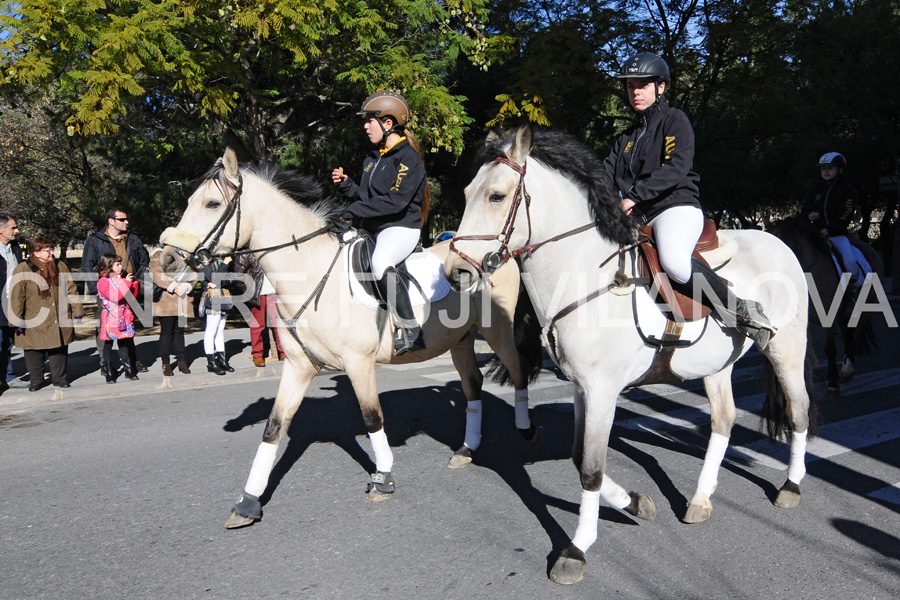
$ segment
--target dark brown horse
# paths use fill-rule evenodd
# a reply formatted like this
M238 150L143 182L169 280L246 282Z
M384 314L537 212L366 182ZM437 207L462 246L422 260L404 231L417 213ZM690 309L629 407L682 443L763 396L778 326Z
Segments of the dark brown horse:
M836 260L826 239L803 218L794 217L766 224L766 230L778 237L793 250L807 276L810 296L809 322L822 326L826 332L825 351L827 362L827 377L829 394L837 396L840 392L839 384L849 382L854 373L854 364L858 358L873 353L878 345L878 331L873 312L860 312L861 302L869 303L876 302L874 285L863 286L862 293L858 297L845 289L849 273L839 273ZM863 253L879 280L871 282L878 286L884 274L883 263L875 250L867 244L854 238L849 238L855 247ZM845 357L839 361L837 343L840 335Z

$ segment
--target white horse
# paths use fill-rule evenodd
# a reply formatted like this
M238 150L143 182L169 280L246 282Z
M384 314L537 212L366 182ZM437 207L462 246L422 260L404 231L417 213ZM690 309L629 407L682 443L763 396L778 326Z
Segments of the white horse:
M456 469L469 463L481 437L481 391L483 379L474 350L476 333L480 332L509 372L501 372L516 386L516 424L525 438L536 443L538 430L528 420L527 382L540 368L540 352L520 358L513 337L513 319L520 287L518 270L514 265L498 274L499 285L490 293L474 298L450 291L443 299L415 309L428 349L397 356L393 354L394 327L364 302L364 294L350 289L347 237L331 232L343 206L323 196L321 188L311 179L267 165L240 169L234 152L228 149L192 195L179 225L164 232L161 241L165 246L162 262L169 273L182 273L207 263L212 256L241 251L255 252L277 290L279 314L278 333L287 357L276 398L244 490L225 526L231 528L246 526L261 518L260 496L265 491L281 440L301 402L313 377L323 369L345 370L354 388L374 451L376 468L367 491L370 501L386 499L394 491L393 457L384 431L375 375L376 363L412 363L430 359L449 350L468 401L466 439L448 466ZM433 272L440 274L447 243L428 250L437 256Z
M576 387L574 459L583 488L577 531L552 568L550 578L560 583L574 583L583 577L586 550L596 541L600 499L643 519L655 519L655 507L648 496L626 491L612 480L606 468L607 449L618 394L647 373L657 351L648 340L661 338L667 321L641 286L629 293L620 285L623 275L633 275L634 251L627 248L636 236L633 222L620 210L619 199L598 160L571 137L558 132L523 127L505 138L489 135L481 168L466 190L466 209L444 269L456 289L479 292L493 276L491 269L517 256L525 285L543 327L544 341L554 360ZM759 231L719 232L736 244L737 252L718 273L733 285L736 296L759 301L778 329L764 352L787 399L773 392L767 399L770 436L779 436L790 428L791 451L787 479L774 504L788 508L798 505L811 407L804 370L807 351L807 286L794 254L779 239ZM736 415L730 379L733 363L751 347L751 340L708 319L685 323L682 338L694 344L674 350L670 372L683 380L703 378L710 405L712 432L696 489L683 520L693 523L708 519L712 510L711 498Z

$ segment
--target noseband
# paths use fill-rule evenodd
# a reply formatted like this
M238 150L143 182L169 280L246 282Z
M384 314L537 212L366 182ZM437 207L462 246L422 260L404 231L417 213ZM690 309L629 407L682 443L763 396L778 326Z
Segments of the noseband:
M496 235L478 235L456 236L451 241L449 250L467 262L494 287L489 275L509 260L523 254L528 258L532 255L533 251L544 245L594 228L594 223L590 223L558 235L541 242L531 244L532 228L530 213L531 197L525 187L525 180L526 168L525 164L520 165L505 157L497 157L495 161L508 166L519 174L519 180L513 196L513 200L504 225L500 233ZM481 264L454 246L456 241L481 241L499 241L501 245L498 251L491 252L485 255ZM523 247L517 250L511 251L509 245L509 241L513 233L517 214L524 198L525 210L528 228L528 236Z

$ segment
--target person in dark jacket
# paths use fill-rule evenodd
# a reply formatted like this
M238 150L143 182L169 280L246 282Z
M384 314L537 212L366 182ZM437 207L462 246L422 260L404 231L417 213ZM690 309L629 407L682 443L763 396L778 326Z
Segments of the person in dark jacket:
M810 195L804 214L811 224L827 237L839 254L845 271L851 274L850 286L854 291L858 291L865 279L867 273L873 271L862 253L848 240L848 227L857 210L857 198L855 189L844 175L846 160L844 156L836 152L828 152L820 157L818 163L820 175Z
M366 118L364 128L371 143L377 147L377 151L364 160L362 180L358 185L339 168L333 171L332 178L339 190L352 201L342 216L349 222L357 219L360 227L376 238L376 246L371 260L373 274L383 291L398 326L399 336L395 341L394 348L397 355L425 348L421 330L415 319L408 293L394 268L409 256L417 246L423 219L423 207L427 202L427 185L425 168L414 138L406 128L410 114L408 105L401 94L391 91L374 93L365 100L359 113Z
M232 256L227 256L223 259L216 259L200 271L199 276L200 285L204 292L202 300L201 312L205 315L206 323L204 338L204 348L207 359L207 371L220 375L224 375L228 372L234 372L234 368L230 366L225 349L224 332L228 312L233 308L230 286L233 278Z
M2 310L0 310L0 395L8 389L7 376L11 355L11 350L14 343L15 328L8 323L8 313L10 294L10 282L15 267L22 262L22 251L16 239L19 230L16 219L7 213L0 213L0 294L2 294Z
M626 61L617 77L624 80L628 102L637 114L637 122L619 137L603 166L619 191L623 211L634 215L652 228L662 268L670 279L690 294L698 289L702 301L713 309L724 324L753 339L758 349L764 349L774 331L757 303L736 298L723 280L709 267L693 259L691 255L703 229L704 218L699 201L699 176L693 171L694 135L690 122L684 112L668 105L664 95L670 80L669 68L662 58L652 53L638 53Z
M128 232L129 220L126 211L116 208L106 211L106 226L88 237L84 243L81 267L82 276L86 277L85 284L87 293L97 295L97 270L101 257L105 255L117 255L123 257L124 275L132 274L140 283L149 268L150 259L147 251L138 236ZM104 342L100 338L98 327L97 348L101 363L101 371L104 376L109 376L109 368L103 359ZM147 368L137 361L138 371L146 372Z

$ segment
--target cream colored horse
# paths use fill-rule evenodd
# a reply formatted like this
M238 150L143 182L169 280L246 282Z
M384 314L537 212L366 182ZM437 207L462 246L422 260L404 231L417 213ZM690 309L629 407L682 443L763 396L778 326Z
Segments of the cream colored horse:
M624 250L634 239L634 226L621 211L619 198L596 157L570 136L547 129L534 133L526 126L507 137L487 140L483 165L466 190L466 209L444 269L456 288L477 293L486 284L483 275L512 256L520 255L522 276L541 323L549 353L576 387L574 406L576 433L572 456L581 478L582 496L576 533L551 570L551 580L571 584L582 578L586 562L585 553L596 540L600 499L639 518L654 520L657 511L647 495L627 491L612 480L605 462L618 394L649 370L657 350L647 336L661 338L667 322L642 287L629 294L615 284L621 257L623 273L633 274L634 253ZM726 232L738 251L718 272L733 284L736 295L761 302L779 330L763 352L771 385L766 399L771 437L787 431L791 441L788 476L776 500L777 507L797 507L804 470L804 458L811 406L804 369L807 350L807 284L794 254L777 238L759 231ZM736 416L731 380L732 365L752 347L748 338L711 320L687 323L682 338L693 343L673 351L671 372L682 380L703 378L710 406L712 432L697 487L682 520L693 524L709 518L712 510L711 498Z
M376 381L375 363L410 363L428 360L449 350L469 403L466 441L479 412L471 409L473 401L480 402L483 377L476 362L474 343L479 331L505 366L517 391L517 407L524 407L527 421L527 381L529 374L515 347L512 323L519 290L519 273L514 264L497 272L493 290L473 296L451 292L443 299L416 309L417 320L422 324L427 349L397 357L393 355L393 326L387 318L387 332L380 329L375 312L349 291L346 255L348 246L331 229L343 206L323 197L320 187L310 179L272 167L240 168L230 148L191 196L180 224L163 232L164 263L168 272L184 272L185 262L196 269L214 256L245 248L257 252L260 263L275 285L279 310L278 333L287 357L277 395L242 496L225 525L230 528L248 525L261 517L260 495L265 491L281 438L287 430L313 377L323 369L345 370L355 392L375 454L376 472L372 474L368 498L374 500L386 499L393 490L392 455L384 431ZM463 445L447 466L463 466L471 460L471 449ZM517 425L526 437L534 437L536 430L519 416ZM443 260L447 252L447 243L428 249ZM475 425L480 438L480 420Z

